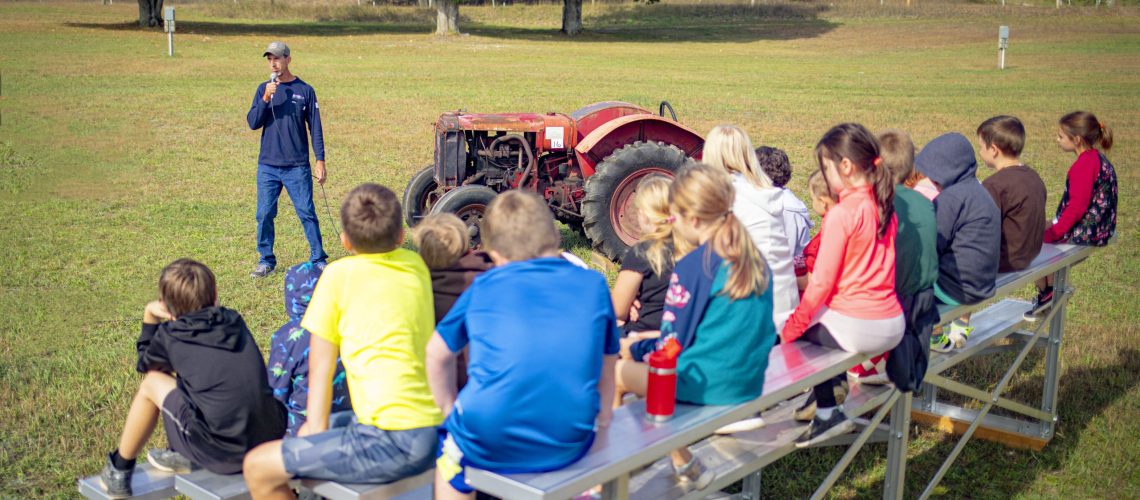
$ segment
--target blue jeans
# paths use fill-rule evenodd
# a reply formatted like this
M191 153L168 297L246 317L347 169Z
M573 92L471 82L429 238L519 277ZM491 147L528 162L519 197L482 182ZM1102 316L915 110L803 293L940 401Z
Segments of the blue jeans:
M286 471L294 477L327 480L349 483L388 483L419 474L431 468L439 439L437 428L431 427L392 431L383 430L371 425L359 424L350 410L330 415L328 431L303 437L285 437L282 442L283 463Z
M257 209L256 213L258 250L260 257L260 263L275 267L276 259L273 250L275 235L274 220L277 214L278 199L283 188L287 191L294 206L310 248L310 262L325 262L328 256L324 251L313 199L311 171L310 166L281 167L259 164L257 174Z

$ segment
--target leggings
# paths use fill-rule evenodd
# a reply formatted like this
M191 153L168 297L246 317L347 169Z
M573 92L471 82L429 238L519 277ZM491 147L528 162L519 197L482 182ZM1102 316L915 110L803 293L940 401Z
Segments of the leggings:
M834 387L843 380L846 374L841 374L816 386L813 390L817 405L817 408L831 408L837 406L834 391ZM842 348L824 325L819 323L809 327L802 337L803 340L822 346L842 350Z

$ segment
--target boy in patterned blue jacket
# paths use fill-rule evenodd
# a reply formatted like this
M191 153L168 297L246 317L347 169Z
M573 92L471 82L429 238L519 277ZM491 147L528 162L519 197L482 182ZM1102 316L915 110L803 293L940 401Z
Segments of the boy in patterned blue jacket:
M272 348L267 365L268 377L275 398L285 406L288 412L287 436L295 436L297 431L306 421L307 411L310 333L299 325L308 305L322 271L310 261L290 268L285 275L285 308L290 320L273 334L271 341ZM331 414L351 409L344 368L339 359L333 381L333 396Z

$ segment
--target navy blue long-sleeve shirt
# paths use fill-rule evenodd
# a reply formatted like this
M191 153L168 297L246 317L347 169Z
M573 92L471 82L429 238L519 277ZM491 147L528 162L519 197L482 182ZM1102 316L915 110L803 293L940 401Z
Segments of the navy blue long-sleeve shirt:
M262 129L259 163L279 167L309 166L309 138L305 135L311 135L312 146L316 160L320 161L325 159L323 136L317 97L314 89L298 77L289 82L279 82L277 90L268 104L262 99L268 82L261 83L256 90L247 118L248 124L252 130Z

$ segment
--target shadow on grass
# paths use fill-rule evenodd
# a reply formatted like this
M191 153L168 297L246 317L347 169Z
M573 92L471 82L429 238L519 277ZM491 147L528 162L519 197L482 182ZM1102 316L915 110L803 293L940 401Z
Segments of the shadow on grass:
M1134 374L1140 373L1140 350L1126 349L1118 352L1115 364L1072 369L1061 377L1058 395L1059 422L1055 429L1055 436L1041 452L1017 452L1000 444L973 439L968 443L940 485L952 496L967 495L971 492L985 492L985 496L1008 498L1030 491L1040 475L1052 473L1064 467L1093 419L1103 414L1105 409L1127 394L1139 383ZM921 455L909 458L907 470L907 496L917 496L926 486L958 441L958 437L948 435L938 444ZM1034 376L1007 390L1005 394L1024 395L1020 400L1033 402L1031 406L1038 406L1044 381L1042 376ZM876 495L881 484L859 490L859 496ZM995 463L1003 463L1001 467L990 467ZM1035 394L1036 398L1028 397L1027 393ZM1024 364L1021 369L1032 369Z
M584 18L583 23L584 31L578 36L568 38L553 29L461 23L461 29L473 35L489 37L546 41L569 40L576 42L724 42L748 42L760 40L787 40L817 37L834 29L838 24L817 17L827 9L825 5L809 4L733 5L634 5L610 11L600 16Z
M760 40L787 40L817 37L834 29L838 24L817 17L828 8L819 4L720 5L635 5L611 10L599 16L583 19L584 30L580 35L570 38L549 27L508 26L482 23L461 14L459 24L463 33L484 37L542 41L605 42L748 42ZM311 21L258 23L199 21L179 21L178 33L217 36L263 35L268 36L341 36L375 34L431 34L434 30L433 19L422 14L387 14L379 17L350 12L341 15ZM69 27L118 31L158 32L157 28L142 28L134 21L116 23L64 23Z
M191 21L178 21L177 26L177 34L189 34L213 36L240 36L253 35L276 36L339 36L381 34L430 34L435 27L426 25L350 22L322 22L238 23ZM137 21L118 23L64 23L68 27L117 31L160 32L160 29L139 27Z

